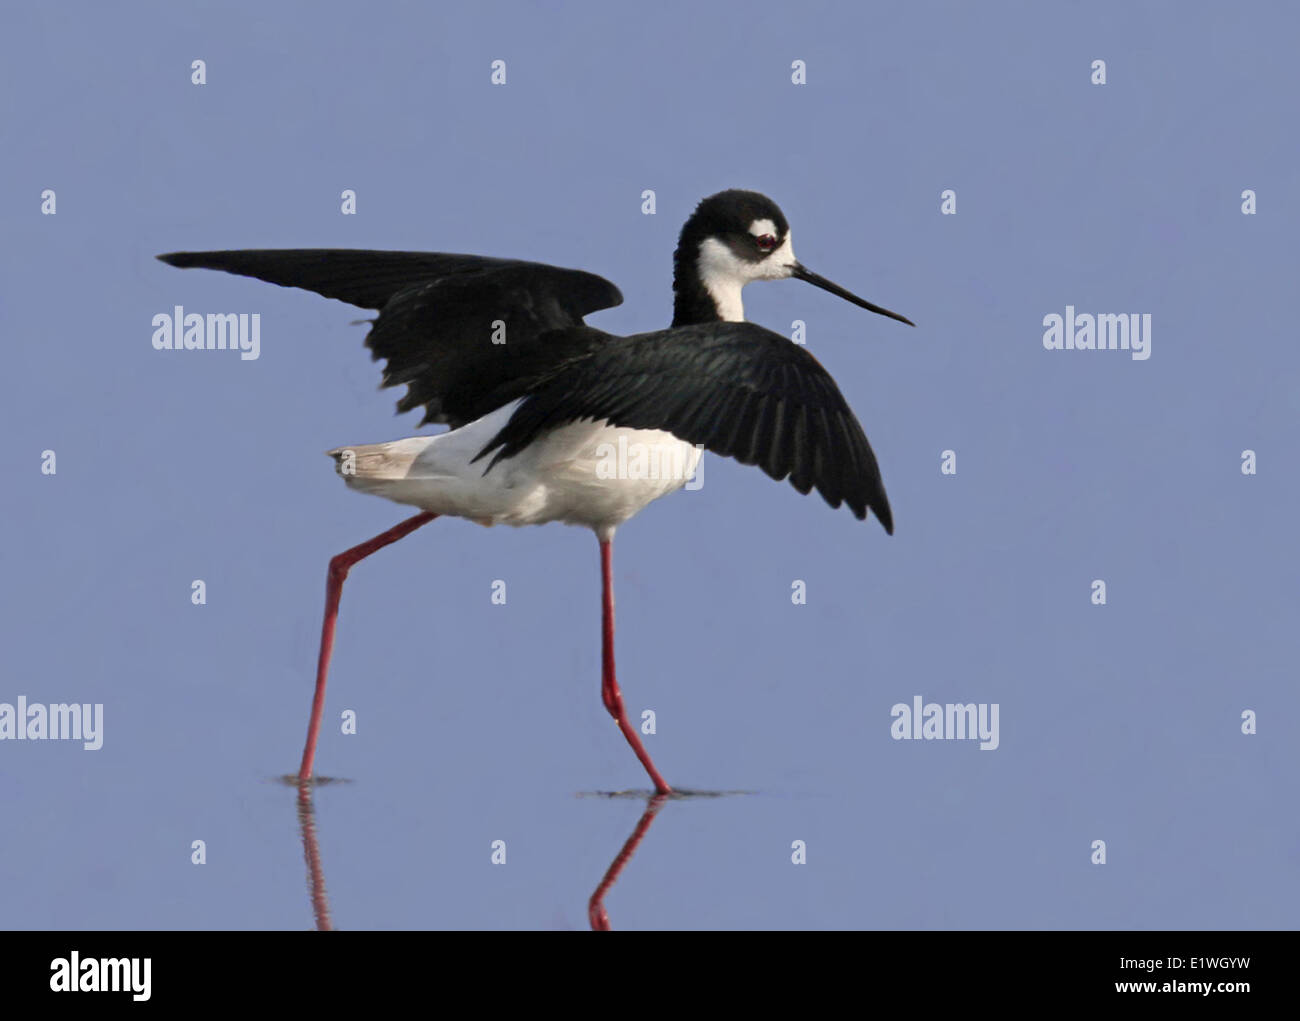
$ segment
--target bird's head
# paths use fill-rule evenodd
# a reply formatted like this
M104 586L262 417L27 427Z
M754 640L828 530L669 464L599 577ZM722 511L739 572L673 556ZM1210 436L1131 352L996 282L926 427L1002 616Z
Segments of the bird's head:
M866 309L912 325L906 318L866 301L802 266L794 256L789 225L779 207L768 197L757 192L733 189L703 199L682 229L675 257L674 288L676 295L674 325L715 320L740 321L744 318L740 292L748 282L797 277Z

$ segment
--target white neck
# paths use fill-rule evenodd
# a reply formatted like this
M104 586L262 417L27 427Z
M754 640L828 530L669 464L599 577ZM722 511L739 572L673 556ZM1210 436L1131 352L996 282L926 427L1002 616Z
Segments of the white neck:
M697 264L702 284L712 299L722 320L736 322L745 321L741 294L744 284L748 281L745 264L734 255L724 244L713 238L707 238L701 244Z

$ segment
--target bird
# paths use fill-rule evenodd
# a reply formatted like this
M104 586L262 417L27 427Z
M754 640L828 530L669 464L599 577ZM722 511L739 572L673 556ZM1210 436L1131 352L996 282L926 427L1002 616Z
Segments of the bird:
M513 527L558 522L590 528L598 539L601 571L602 701L660 795L673 793L627 718L615 668L612 545L616 530L653 501L681 488L693 476L704 450L758 468L865 520L871 513L892 536L892 516L875 453L831 375L804 346L743 318L742 289L753 281L797 278L877 314L911 326L911 320L863 299L804 267L794 256L789 223L773 199L754 191L729 189L703 199L682 227L673 260L673 318L669 328L622 337L590 327L584 317L623 303L617 286L594 273L521 260L462 254L344 249L257 249L167 253L156 257L173 267L213 269L312 292L378 313L365 339L373 360L385 360L381 388L406 385L398 413L424 408L422 425L445 424L448 430L382 443L347 446L328 451L347 486L419 509L416 515L330 559L313 703L297 783L311 784L343 584L353 565L442 515Z

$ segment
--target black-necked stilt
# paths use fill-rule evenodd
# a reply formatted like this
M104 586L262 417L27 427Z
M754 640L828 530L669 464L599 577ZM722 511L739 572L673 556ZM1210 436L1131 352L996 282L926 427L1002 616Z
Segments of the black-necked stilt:
M773 201L753 191L728 190L701 201L681 232L674 260L674 317L670 329L623 337L586 327L583 316L622 303L620 290L598 275L536 263L456 254L324 249L249 250L167 254L158 257L173 266L211 268L300 288L380 312L365 341L376 359L387 359L382 385L408 384L397 410L427 409L422 423L446 423L452 428L437 435L335 449L337 469L351 487L421 508L421 513L331 559L314 701L298 780L310 781L342 586L350 567L441 514L516 526L559 521L593 528L599 540L602 570L602 698L660 794L670 791L626 717L615 673L611 555L614 530L654 500L680 488L695 471L702 447L761 469L806 494L815 486L831 507L846 504L860 520L871 510L892 535L892 519L876 460L860 425L830 375L805 348L744 319L740 292L752 280L800 278L869 310L909 324L907 319L856 296L803 267L794 257L787 220Z

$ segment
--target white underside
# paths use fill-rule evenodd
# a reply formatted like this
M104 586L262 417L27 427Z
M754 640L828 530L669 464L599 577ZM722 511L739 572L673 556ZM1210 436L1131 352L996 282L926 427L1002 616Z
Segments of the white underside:
M604 421L573 423L552 431L511 458L501 460L484 476L493 455L470 463L511 417L519 402L514 402L458 429L431 436L409 438L386 443L339 448L330 452L336 458L338 470L350 487L443 515L466 518L482 524L532 525L555 521L590 527L604 538L655 499L680 489L695 471L701 451L667 432L609 427Z

